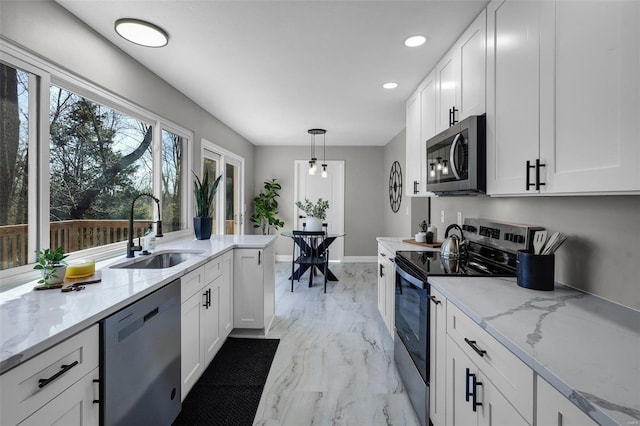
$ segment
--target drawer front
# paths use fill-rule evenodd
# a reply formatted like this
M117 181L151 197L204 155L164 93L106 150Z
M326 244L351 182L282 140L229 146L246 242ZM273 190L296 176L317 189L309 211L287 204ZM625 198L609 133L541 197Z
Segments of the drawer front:
M447 300L447 332L469 357L530 424L533 420L533 408L534 374L532 369L525 364L504 346L485 331L451 302Z
M209 283L213 281L217 278L222 275L223 271L223 267L222 256L220 256L210 261L204 265L204 275L205 283Z
M183 303L187 300L193 295L204 287L206 283L204 279L204 267L202 266L195 270L188 273L181 277L181 303Z
M43 406L83 377L99 366L99 327L97 324L77 334L9 371L1 376L0 381L1 406L0 424L5 425L17 424Z
M391 258L395 257L395 254L390 251L380 244L378 244L378 256L384 258L393 259Z

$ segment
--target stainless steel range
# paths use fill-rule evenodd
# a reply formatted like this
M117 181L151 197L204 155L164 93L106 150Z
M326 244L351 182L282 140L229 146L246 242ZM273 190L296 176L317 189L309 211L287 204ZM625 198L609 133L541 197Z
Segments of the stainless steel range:
M430 285L427 279L431 276L448 276L471 277L485 276L502 277L516 277L516 254L518 250L523 250L532 248L533 233L543 228L534 226L467 218L462 228L461 253L456 258L443 256L439 251L398 251L395 258L396 270L394 356L397 368L421 424L429 425L429 337Z

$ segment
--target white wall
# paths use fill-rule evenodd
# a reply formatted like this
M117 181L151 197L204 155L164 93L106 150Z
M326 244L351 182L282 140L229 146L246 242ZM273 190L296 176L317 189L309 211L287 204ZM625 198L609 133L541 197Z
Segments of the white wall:
M406 185L406 145L405 143L406 133L404 129L398 134L384 147L384 164L382 176L382 188L386 189L386 196L383 203L384 223L384 227L380 236L389 236L410 238L417 230L417 223L414 224L411 218L411 199L405 195L407 188L402 188L402 196L399 211L394 213L391 207L388 193L389 177L393 161L399 161L403 175L403 185Z
M194 132L194 168L198 164L200 153L200 140L205 138L245 158L246 172L246 203L249 207L253 191L254 146L238 134L153 73L92 30L52 0L38 1L11 1L1 0L0 5L0 37L13 43L97 85Z
M339 147L327 146L327 160L345 160L345 227L344 256L377 256L377 244L376 237L382 235L384 229L382 207L386 191L382 184L384 147ZM294 195L294 160L309 160L309 146L256 146L255 192L257 193L262 189L264 180L276 178L283 187L279 201L279 218L285 222L285 226L277 232L291 230L295 222L293 217ZM292 243L291 239L280 237L277 242L276 251L278 255L291 255ZM247 209L253 211L252 203Z

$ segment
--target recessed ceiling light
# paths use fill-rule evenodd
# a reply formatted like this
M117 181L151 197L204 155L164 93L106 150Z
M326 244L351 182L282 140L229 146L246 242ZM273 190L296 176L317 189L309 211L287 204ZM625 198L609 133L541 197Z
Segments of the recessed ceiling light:
M426 41L426 37L421 35L416 35L407 38L404 43L406 47L417 47L423 45Z
M136 44L147 47L162 47L168 44L168 34L161 28L148 22L142 20L130 18L123 18L116 21L114 26L115 30L120 36L129 41Z
M387 82L389 83L385 83L381 86L385 89L393 89L398 87L398 83L392 82Z

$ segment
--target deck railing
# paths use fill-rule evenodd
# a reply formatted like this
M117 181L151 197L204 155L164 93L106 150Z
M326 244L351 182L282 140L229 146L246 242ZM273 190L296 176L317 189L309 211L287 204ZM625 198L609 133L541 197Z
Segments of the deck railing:
M71 220L50 222L50 248L63 247L65 254L122 241L128 239L128 220L102 220L89 219L85 220ZM0 226L0 271L27 264L29 260L28 245L28 227L25 223L21 225L10 225ZM133 234L135 238L142 236L152 221L135 221ZM225 225L226 234L234 234L234 220L226 220ZM215 220L213 226L215 231Z
M71 220L50 222L50 247L63 247L65 254L81 250L105 245L126 240L128 236L128 220L92 220ZM28 246L28 229L27 224L15 225L0 226L0 269L6 269L27 264L29 259ZM135 238L144 234L151 221L135 221L133 234Z

